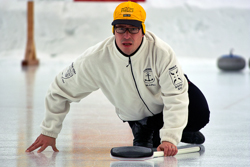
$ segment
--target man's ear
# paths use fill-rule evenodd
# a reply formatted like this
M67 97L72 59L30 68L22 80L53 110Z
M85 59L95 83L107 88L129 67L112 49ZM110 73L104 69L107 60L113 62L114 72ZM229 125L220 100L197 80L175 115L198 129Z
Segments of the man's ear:
M113 35L115 35L115 29L113 24L112 29Z

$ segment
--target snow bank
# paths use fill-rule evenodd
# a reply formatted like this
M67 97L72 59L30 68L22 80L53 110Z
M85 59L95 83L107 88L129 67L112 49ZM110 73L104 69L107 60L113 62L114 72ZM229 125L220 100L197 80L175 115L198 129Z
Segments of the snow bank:
M211 2L211 0L148 0L144 3L140 3L145 9L147 13L146 25L146 29L152 31L172 46L179 57L189 57L216 58L224 54L228 53L231 48L234 48L236 54L249 58L250 54L250 1L246 0L219 0ZM65 56L72 58L76 57L89 47L103 40L112 34L111 27L113 12L118 3L110 2L101 3L99 2L72 2L71 0L51 1L36 0L35 3L35 38L37 53L39 60L39 55L47 55L47 58L62 58ZM24 55L26 43L26 6L27 2L23 0L12 0L10 1L0 0L0 58L11 56L8 52L17 51Z

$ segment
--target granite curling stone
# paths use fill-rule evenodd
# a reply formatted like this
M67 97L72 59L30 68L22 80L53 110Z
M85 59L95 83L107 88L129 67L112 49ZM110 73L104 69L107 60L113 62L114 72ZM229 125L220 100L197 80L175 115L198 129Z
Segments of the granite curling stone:
M229 55L224 55L219 58L217 62L217 65L219 69L226 71L237 71L241 70L245 68L246 62L244 58L238 55L233 55L232 50Z

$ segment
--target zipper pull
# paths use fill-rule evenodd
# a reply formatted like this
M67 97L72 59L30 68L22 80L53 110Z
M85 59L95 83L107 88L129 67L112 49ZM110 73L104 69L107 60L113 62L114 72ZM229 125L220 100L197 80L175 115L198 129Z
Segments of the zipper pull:
M126 68L127 67L131 64L131 60L129 56L128 66L127 64Z

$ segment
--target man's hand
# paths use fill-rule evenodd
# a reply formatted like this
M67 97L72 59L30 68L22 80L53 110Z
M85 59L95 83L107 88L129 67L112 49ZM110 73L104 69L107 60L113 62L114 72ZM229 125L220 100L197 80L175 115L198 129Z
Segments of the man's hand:
M177 147L173 144L169 142L165 141L163 141L162 144L161 144L157 147L157 151L164 151L164 156L172 156L176 155L178 151Z
M36 139L36 141L25 151L27 152L31 152L36 149L40 147L42 147L36 152L40 153L45 150L48 146L51 146L52 148L55 152L59 152L59 151L56 147L56 139L48 136L46 136L42 134Z

